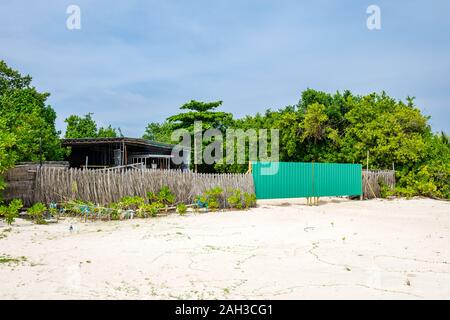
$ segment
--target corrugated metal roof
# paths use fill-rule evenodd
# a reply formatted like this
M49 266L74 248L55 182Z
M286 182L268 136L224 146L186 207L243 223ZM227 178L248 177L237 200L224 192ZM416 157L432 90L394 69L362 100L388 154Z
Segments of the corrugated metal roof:
M63 147L64 146L82 145L97 144L122 143L137 145L149 146L162 148L167 149L172 149L175 145L143 139L138 138L120 137L114 138L73 138L61 139Z

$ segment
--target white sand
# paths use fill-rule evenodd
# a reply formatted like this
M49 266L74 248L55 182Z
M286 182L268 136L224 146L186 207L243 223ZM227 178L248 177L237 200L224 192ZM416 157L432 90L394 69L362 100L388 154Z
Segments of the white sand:
M131 221L76 223L75 232L69 233L69 220L41 227L18 219L10 232L5 232L7 226L0 224L0 247L0 256L26 257L25 261L14 263L0 263L0 299L104 299L163 299L167 298L196 299L228 298L241 299L291 299L328 298L384 299L425 298L450 299L450 203L428 199L352 201L335 199L329 200L317 207L307 207L304 200L290 201L291 205L283 206L261 201L258 208L244 212L229 212L192 214L182 217L175 215L151 219L135 219Z

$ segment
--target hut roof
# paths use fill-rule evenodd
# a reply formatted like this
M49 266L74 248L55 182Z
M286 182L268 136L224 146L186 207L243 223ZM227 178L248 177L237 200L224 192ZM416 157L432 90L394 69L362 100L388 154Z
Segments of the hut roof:
M86 145L105 144L111 144L124 143L128 145L147 146L152 147L156 147L171 150L175 145L143 139L138 138L120 137L114 138L74 138L62 139L62 145L65 146Z

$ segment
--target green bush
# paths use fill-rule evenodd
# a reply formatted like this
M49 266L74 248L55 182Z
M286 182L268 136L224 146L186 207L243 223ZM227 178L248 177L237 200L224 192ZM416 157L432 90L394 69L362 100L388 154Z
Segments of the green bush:
M386 198L395 194L395 190L394 190L390 187L381 179L379 179L378 183L380 187L380 194L381 198Z
M197 206L200 207L204 206L203 207L207 208L212 211L214 211L220 208L220 204L221 198L223 195L223 191L220 187L216 187L205 191L202 195L198 195L194 198Z
M207 201L208 205L208 209L214 211L219 209L220 207L220 198L222 195L223 191L220 187L216 187L206 191L205 194Z
M120 220L120 212L117 210L114 209L110 211L110 219L113 220Z
M255 207L256 205L256 195L254 194L244 193L244 203L246 208Z
M406 172L400 172L400 177L395 192L397 195L406 197L419 196L438 198L450 199L450 164L440 163L422 165L419 169Z
M48 210L52 217L57 217L58 213L57 204L52 202L49 207Z
M175 201L175 196L170 190L168 186L163 186L160 190L158 194L158 201L167 206L168 205L172 205Z
M33 221L37 224L46 224L45 220L44 219L44 214L47 210L47 207L42 203L36 203L31 207L27 209L28 214L29 214Z
M107 213L110 220L120 220L120 213L122 209L120 207L119 203L111 203L108 207Z
M13 223L18 216L19 211L23 206L22 200L18 199L15 199L10 202L8 206L4 205L0 205L0 216L4 217L7 224L10 225Z
M158 202L155 202L149 205L149 212L152 217L156 217L156 216L161 209L164 208L164 205Z
M137 212L137 216L140 218L145 218L149 216L154 217L156 217L159 211L163 208L164 208L164 205L158 202L154 202L149 204L144 204L138 208Z
M231 208L242 209L243 207L242 202L241 191L238 189L234 189L236 190L233 190L231 195L227 198L227 201Z
M136 216L139 218L146 218L148 215L147 216L149 204L142 204L136 211Z
M145 203L145 201L142 197L136 196L125 196L120 200L119 204L118 204L121 209L126 210L136 210Z
M159 200L157 194L149 191L148 193L147 191L147 198L149 202L150 203L155 202Z
M63 207L63 211L67 214L74 215L82 215L86 208L89 208L90 211L94 211L93 209L95 206L95 204L91 202L87 202L80 200L72 200L67 202L61 207Z
M147 192L147 196L149 203L158 202L166 206L172 205L174 204L176 200L176 196L173 194L168 186L163 186L159 191L158 193L151 192Z
M181 203L182 204L178 204L176 209L179 215L184 215L187 211L187 206L185 204Z

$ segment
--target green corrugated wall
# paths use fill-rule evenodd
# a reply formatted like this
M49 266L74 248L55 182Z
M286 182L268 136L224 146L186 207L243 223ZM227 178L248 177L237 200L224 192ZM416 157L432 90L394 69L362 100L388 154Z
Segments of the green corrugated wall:
M358 164L320 163L286 162L252 162L252 171L255 187L257 199L295 198L300 197L344 196L354 196L362 194L362 166Z

